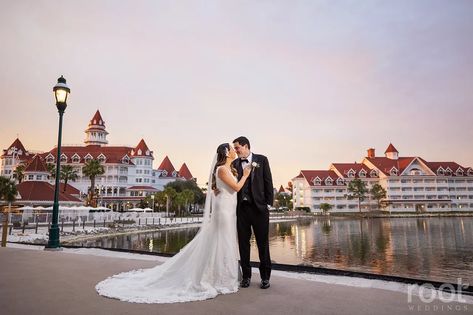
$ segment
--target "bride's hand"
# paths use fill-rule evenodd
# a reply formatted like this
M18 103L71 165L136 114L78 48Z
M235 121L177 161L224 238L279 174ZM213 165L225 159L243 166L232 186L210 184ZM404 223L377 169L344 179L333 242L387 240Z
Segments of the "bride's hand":
M250 164L246 166L243 171L243 176L244 176L248 177L250 175L252 168L252 167Z

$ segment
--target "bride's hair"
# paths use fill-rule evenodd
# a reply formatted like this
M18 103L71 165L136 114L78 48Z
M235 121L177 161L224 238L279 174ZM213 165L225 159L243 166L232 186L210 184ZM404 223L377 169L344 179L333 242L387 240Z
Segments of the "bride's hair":
M217 157L215 166L212 173L212 185L211 183L212 190L216 189L216 171L218 167L225 164L230 151L230 147L229 143L223 143L217 147ZM232 165L231 169L234 176L235 175L236 177L237 171Z

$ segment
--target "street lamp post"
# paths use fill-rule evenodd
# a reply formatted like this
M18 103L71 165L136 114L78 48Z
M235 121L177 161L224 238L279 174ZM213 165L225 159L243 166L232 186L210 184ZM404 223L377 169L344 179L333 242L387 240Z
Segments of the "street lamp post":
M50 250L61 250L59 239L59 228L58 224L59 204L59 189L60 171L61 149L62 128L63 116L65 110L67 106L67 100L70 90L66 83L66 79L61 75L53 89L55 96L56 102L56 106L58 110L59 114L59 122L58 139L57 150L56 167L55 188L53 210L52 223L49 232L49 238L48 243L45 247L45 249Z
M153 193L151 196L153 207L152 208L154 213L155 209L155 201L154 203L155 196Z

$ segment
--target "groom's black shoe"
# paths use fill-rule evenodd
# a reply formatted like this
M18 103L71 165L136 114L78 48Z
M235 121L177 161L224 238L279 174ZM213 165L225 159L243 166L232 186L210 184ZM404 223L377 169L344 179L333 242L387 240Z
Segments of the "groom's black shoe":
M240 287L245 288L250 286L250 279L248 278L243 278L240 283Z
M269 280L262 280L261 283L260 288L262 289L266 289L270 287L270 283Z

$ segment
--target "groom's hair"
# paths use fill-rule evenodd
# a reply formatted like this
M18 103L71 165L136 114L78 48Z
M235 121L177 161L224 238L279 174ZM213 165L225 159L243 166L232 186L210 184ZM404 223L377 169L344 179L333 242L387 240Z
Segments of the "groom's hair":
M251 149L250 143L248 139L249 138L243 137L245 136L241 136L239 137L232 141L234 142L233 143L239 142L238 143L243 146L246 145L248 146L248 149Z

